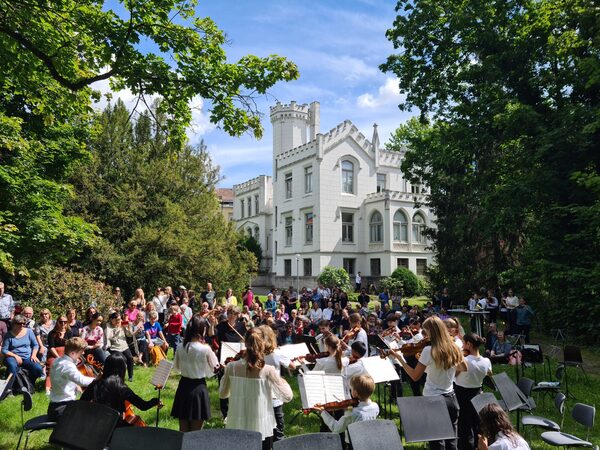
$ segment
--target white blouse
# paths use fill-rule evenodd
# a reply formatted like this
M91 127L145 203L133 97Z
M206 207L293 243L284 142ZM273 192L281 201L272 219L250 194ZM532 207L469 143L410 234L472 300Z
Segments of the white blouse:
M349 359L346 357L342 357L342 369L338 368L336 360L334 356L328 356L326 357L317 359L314 368L313 366L313 371L323 371L329 374L341 374L346 366L348 365Z
M194 379L211 378L214 374L214 369L218 364L218 359L209 345L198 342L191 342L186 348L182 343L178 345L174 360L174 368L180 371L181 375L187 378Z

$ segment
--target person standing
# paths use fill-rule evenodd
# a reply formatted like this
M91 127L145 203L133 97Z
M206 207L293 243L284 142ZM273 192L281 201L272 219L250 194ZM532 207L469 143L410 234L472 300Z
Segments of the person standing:
M443 395L456 436L457 430L459 407L453 387L453 383L456 373L467 370L467 365L460 349L456 346L445 325L438 317L432 316L423 322L423 328L430 340L431 345L424 348L415 368L409 366L403 356L401 351L390 349L391 353L400 363L402 367L411 379L418 381L426 372L427 375L423 392L423 396L432 396ZM442 441L429 441L430 450L457 450L457 441L456 437Z
M516 333L516 314L515 310L519 305L519 299L514 293L513 288L509 289L503 305L506 309L507 318L507 325L506 334L511 335Z
M355 278L355 290L356 292L360 292L362 287L362 278L360 270L356 275Z
M265 344L259 329L250 329L245 336L246 357L238 361L232 362L227 365L220 386L219 394L221 399L230 399L230 408L226 428L261 432L263 442L262 450L270 450L272 445L273 431L276 427L272 398L275 394L282 402L290 402L294 396L291 388L274 367L265 363Z
M6 323L7 327L10 327L10 322L12 319L14 314L15 304L13 297L5 292L5 284L0 281L0 320Z
M454 387L460 409L458 421L458 450L475 450L477 445L477 436L479 432L479 420L477 412L471 402L472 398L481 393L483 381L486 375L491 375L492 371L492 365L490 360L480 355L479 349L486 341L476 334L468 333L463 338L463 352L465 355L465 361L467 365L467 371L459 373L456 377Z
M207 282L206 290L201 293L201 297L202 301L208 303L209 307L209 309L213 309L215 306L216 294L214 290L213 291L213 286L211 282Z
M254 301L254 295L251 287L247 285L245 291L242 296L243 306L247 307L250 310Z
M214 375L215 368L219 366L217 358L209 345L205 343L204 339L208 332L209 324L207 320L195 314L191 319L186 329L183 343L179 344L174 359L174 368L182 373L174 399L171 415L179 420L179 430L183 432L199 430L203 427L204 422L211 418L209 393L206 384L206 380Z

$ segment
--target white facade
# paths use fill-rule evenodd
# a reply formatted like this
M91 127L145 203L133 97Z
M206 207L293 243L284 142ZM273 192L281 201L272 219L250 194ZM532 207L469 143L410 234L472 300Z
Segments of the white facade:
M319 132L319 104L301 105L292 102L288 105L278 104L271 108L271 121L273 125L273 180L263 176L234 187L234 218L239 228L245 229L252 216L242 218L239 213L244 202L246 210L248 197L261 190L255 180L268 179L272 197L264 203L273 207L264 216L266 227L259 226L261 244L267 241L272 263L270 269L276 277L315 276L327 265L345 267L351 275L361 272L366 277L388 276L398 265L405 265L416 273L422 273L433 258L421 233L424 227L433 226L430 212L425 208L415 208L415 201L423 201L422 186L412 186L403 178L400 167L404 152L388 152L380 149L376 124L371 142L348 120L323 135ZM263 192L268 196L269 189L265 187Z
M233 186L234 199L233 218L237 229L241 230L247 234L252 236L260 243L263 255L260 268L263 271L270 271L272 266L272 182L269 176L262 175L243 183Z

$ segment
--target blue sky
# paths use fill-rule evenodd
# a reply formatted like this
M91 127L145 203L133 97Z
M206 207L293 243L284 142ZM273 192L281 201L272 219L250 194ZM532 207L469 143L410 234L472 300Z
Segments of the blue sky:
M380 0L326 1L218 0L200 1L197 10L198 16L210 16L227 35L229 43L226 49L229 59L233 61L246 54L264 56L275 54L286 56L298 65L300 76L297 81L276 84L267 98L258 98L258 106L263 115L264 137L259 141L248 135L237 138L231 137L208 122L206 108L210 106L199 99L194 105L194 123L189 135L193 143L204 139L214 162L221 167L221 187L229 187L261 174L272 175L272 140L269 107L277 101L288 103L293 100L299 103L321 102L321 132L325 132L347 119L352 121L370 140L373 122L378 124L381 143L385 142L391 132L412 114L399 111L398 106L402 99L398 91L397 80L390 74L383 74L377 67L395 50L385 36L385 31L393 25L395 2Z

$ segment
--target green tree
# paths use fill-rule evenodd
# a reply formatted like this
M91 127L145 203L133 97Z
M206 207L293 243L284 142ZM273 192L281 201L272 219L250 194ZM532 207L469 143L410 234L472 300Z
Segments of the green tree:
M253 236L250 236L244 233L240 233L239 245L244 249L245 249L252 253L255 257L259 266L262 259L262 248L259 241Z
M493 2L436 0L398 1L398 15L387 35L399 51L381 67L396 74L406 99L402 109L418 108L421 116L400 128L391 145L409 144L403 168L412 181L424 181L430 188L428 203L437 217L437 228L433 233L441 278L447 278L455 296L465 296L469 288L512 284L534 304L545 308L538 317L548 326L565 326L575 333L600 338L600 326L592 319L600 312L598 303L587 301L600 291L600 238L597 215L599 198L598 179L600 164L600 84L599 33L600 13L594 3L586 0L557 0Z
M339 288L346 292L352 292L352 287L349 276L345 269L339 267L329 266L325 266L322 271L317 278L317 282L329 288Z
M118 285L129 292L138 287L153 288L157 285L166 285L176 281L187 286L200 286L210 279L218 290L227 287L241 288L258 266L253 252L237 244L240 238L234 228L220 213L214 189L219 177L217 168L213 167L203 143L196 147L186 146L179 149L162 137L164 127L149 128L149 116L158 110L143 115L133 124L130 120L130 112L120 100L113 105L109 105L94 123L95 136L90 142L93 162L71 178L78 195L71 208L101 230L103 240L80 258L79 263L89 271L99 274L113 285Z
M225 36L211 19L195 16L196 1L172 0L157 1L131 0L119 2L113 10L102 0L65 0L50 2L33 2L25 0L0 0L0 205L0 272L26 275L28 268L48 263L64 263L80 251L94 244L96 229L76 215L65 213L64 206L73 202L73 190L66 180L88 162L89 154L85 144L90 139L91 101L100 97L91 87L94 82L109 80L113 90L128 89L138 96L138 103L143 105L151 94L163 99L151 120L165 129L155 137L172 144L174 152L185 146L185 130L191 121L190 100L198 95L210 103L210 119L234 136L249 131L259 138L262 130L253 97L264 93L278 81L295 79L298 74L296 66L282 57L274 55L262 58L250 55L229 63L224 50ZM146 137L151 126L147 119L134 138ZM156 51L142 51L151 47Z

